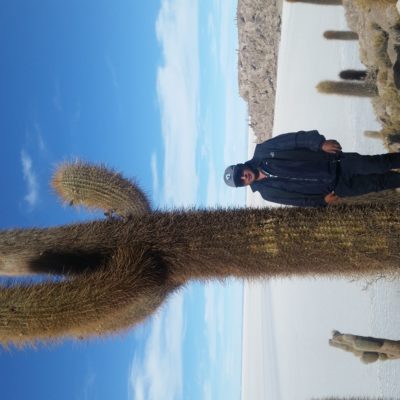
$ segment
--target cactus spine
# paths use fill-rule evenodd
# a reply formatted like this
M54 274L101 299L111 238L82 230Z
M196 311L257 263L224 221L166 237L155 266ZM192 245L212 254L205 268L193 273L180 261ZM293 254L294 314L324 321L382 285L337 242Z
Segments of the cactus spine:
M320 276L324 275L351 276L389 272L398 270L398 250L400 246L400 223L399 202L333 207L322 210L289 208L261 209L210 210L137 213L126 219L112 219L51 228L0 231L0 272L9 274L42 272L67 275L63 281L5 287L0 287L0 342L4 344L11 342L20 344L37 340L49 340L64 336L82 337L105 334L126 328L141 321L156 310L168 294L193 279L201 280L218 279L232 276L242 278L289 276ZM64 165L71 183L75 174L80 185L81 172L73 166ZM97 182L104 174L94 174L90 184L103 186L104 182Z

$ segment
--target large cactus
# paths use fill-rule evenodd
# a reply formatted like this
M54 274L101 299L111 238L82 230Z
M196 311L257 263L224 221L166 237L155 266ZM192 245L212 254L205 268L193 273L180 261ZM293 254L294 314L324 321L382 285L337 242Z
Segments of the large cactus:
M83 337L114 332L139 322L155 311L167 296L190 280L220 279L231 276L248 278L299 275L320 276L324 275L355 276L397 271L399 266L398 250L400 246L400 217L398 201L352 206L346 205L324 209L308 209L288 208L266 209L198 210L163 212L147 212L140 189L135 186L128 193L137 193L136 203L142 203L142 211L129 212L129 218L109 218L105 220L43 229L9 230L0 232L0 273L12 275L42 272L66 275L63 280L45 282L40 284L16 285L0 288L0 342L4 344L53 339L64 336ZM68 177L70 191L75 194L74 181L85 187L89 183L93 189L82 193L96 193L113 172L82 165L78 168L74 164L61 166L62 174ZM96 203L97 207L116 210L122 195L114 193L103 204L103 196ZM65 194L60 171L56 173L58 191ZM81 180L88 167L91 171L90 180ZM92 204L92 200L84 196L79 199L85 204ZM118 191L119 185L110 186L113 190ZM126 215L126 210L122 207L121 214Z

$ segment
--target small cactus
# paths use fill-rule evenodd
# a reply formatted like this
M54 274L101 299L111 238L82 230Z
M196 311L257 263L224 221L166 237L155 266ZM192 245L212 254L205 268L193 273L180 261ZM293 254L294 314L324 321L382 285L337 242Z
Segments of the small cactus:
M358 34L356 32L350 31L342 31L328 30L323 33L324 38L328 39L329 40L358 40L359 38Z
M348 70L344 70L339 73L339 77L344 80L352 80L365 81L365 80L367 77L367 71L365 70L358 70L346 69Z
M326 81L323 81L318 84L316 88L320 93L329 94L346 95L350 96L365 97L373 97L378 95L377 88L375 84L371 82L364 82L360 83L356 82L327 81Z
M360 359L363 363L367 364L375 362L379 360L383 361L388 360L400 359L400 341L377 338L348 334L343 334L338 331L333 331L332 335L332 339L330 339L329 344L334 347L344 350L353 354Z

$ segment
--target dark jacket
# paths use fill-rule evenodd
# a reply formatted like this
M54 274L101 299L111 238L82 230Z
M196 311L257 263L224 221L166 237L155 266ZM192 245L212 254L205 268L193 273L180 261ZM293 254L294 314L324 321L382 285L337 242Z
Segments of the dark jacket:
M323 197L334 189L337 179L337 156L325 152L320 149L326 138L317 131L313 130L308 132L302 131L291 133L282 134L257 145L252 159L245 163L254 169L258 169L267 174L267 178L253 182L250 186L253 191L258 191L265 200L282 204L306 207L322 207L327 205Z

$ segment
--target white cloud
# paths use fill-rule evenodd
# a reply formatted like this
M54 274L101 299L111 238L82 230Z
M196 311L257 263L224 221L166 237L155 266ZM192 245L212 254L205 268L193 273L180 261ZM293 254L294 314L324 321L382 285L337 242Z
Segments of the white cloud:
M62 100L61 93L61 89L60 82L58 78L56 78L54 82L54 92L52 100L54 108L59 112L62 112L63 110Z
M203 400L212 400L212 386L210 381L205 381L203 384Z
M236 65L231 62L238 62L234 59L236 59L231 52L230 47L232 40L232 26L234 22L232 18L231 4L225 4L222 7L222 2L219 2L220 16L220 27L219 38L220 42L219 51L219 57L222 73L224 74L227 70L232 71L234 65Z
M120 86L119 81L118 79L115 65L111 58L107 53L105 56L106 66L109 72L111 77L111 81L113 85L116 90L119 90Z
M152 153L151 158L150 165L151 163L152 183L153 191L155 199L156 198L158 198L159 194L159 185L158 166L157 168L158 162L156 153Z
M207 31L209 43L210 55L212 59L212 64L217 74L219 89L223 97L222 103L223 107L220 115L221 127L217 133L222 140L219 145L218 152L213 152L216 131L212 129L205 130L205 135L209 135L207 140L210 144L210 158L213 153L220 154L209 161L209 178L207 192L207 205L219 204L226 205L243 205L244 192L227 187L222 181L223 170L227 165L247 160L247 112L245 102L238 95L237 45L237 31L234 26L235 20L236 0L226 1L214 0L207 18ZM214 110L210 108L206 111L212 114Z
M89 371L86 378L83 388L83 394L82 399L84 400L88 400L94 397L93 394L95 388L96 380L96 376L94 372L93 371Z
M206 205L211 207L216 206L219 204L218 191L218 187L219 185L217 179L219 180L222 179L222 173L218 174L215 167L213 159L209 159L208 170L207 193Z
M169 205L195 205L198 183L198 177L196 173L196 144L198 133L197 121L199 105L199 68L198 31L198 5L197 0L163 0L156 24L156 35L162 47L164 59L164 65L159 67L157 73L157 91L161 114L161 124L165 151L164 176L164 202Z
M33 169L33 165L31 157L23 150L21 152L21 159L23 171L23 177L27 187L27 193L24 197L24 199L32 209L38 202L39 197L38 194L38 184L36 174Z
M155 316L152 322L150 335L145 345L143 360L136 356L131 363L130 373L128 386L129 394L129 398L137 400L145 399L148 400L173 400L182 398L183 384L182 351L183 338L185 329L183 319L183 297L181 293L174 296L168 304L167 308Z
M37 143L38 147L41 152L45 152L46 150L46 144L43 137L43 132L41 127L38 122L34 122L34 129L37 136Z
M205 312L204 316L206 333L210 360L213 366L216 364L217 358L217 347L223 338L222 336L224 332L224 300L218 291L218 286L213 283L206 284L204 289L205 303Z
M215 58L217 57L217 44L215 30L215 25L214 18L212 13L210 13L208 17L208 33L210 41L210 42L209 46L211 55Z
M232 1L213 0L212 8L208 17L208 33L210 41L210 53L215 56L222 74L222 76L225 76L225 72L232 70L232 61L237 63L236 54L232 54L230 46L231 46L233 39L237 44L237 38L232 36L232 25L235 23L233 15L236 8L236 0Z

